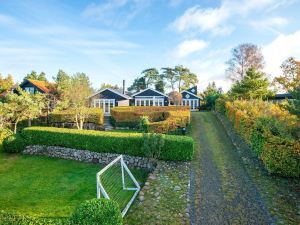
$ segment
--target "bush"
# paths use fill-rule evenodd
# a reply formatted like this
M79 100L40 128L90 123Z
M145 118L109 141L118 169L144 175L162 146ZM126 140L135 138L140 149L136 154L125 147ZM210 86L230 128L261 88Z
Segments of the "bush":
M133 128L137 128L141 117L147 116L149 120L147 127L147 132L164 133L169 133L175 131L179 128L183 128L187 126L190 122L190 110L188 107L174 106L152 106L150 107L116 107L112 109L111 113L113 124L118 127L122 127L123 126Z
M26 140L26 145L36 145L57 146L100 152L124 154L136 156L146 157L146 153L142 151L143 139L143 135L139 133L111 132L104 131L82 130L48 127L29 127L31 128L26 128L22 131L22 135ZM194 145L192 137L168 135L163 135L163 137L165 144L161 151L160 159L178 161L191 160L194 152Z
M70 109L66 110L57 112L54 112L49 115L49 123L74 123L75 119L75 114L72 109ZM89 115L87 119L86 118L85 123L93 123L97 125L103 125L104 121L104 115L102 109L98 108L89 108Z
M215 110L220 113L224 115L225 115L226 111L225 104L226 104L226 100L225 99L221 97L222 98L218 98L215 102Z
M165 143L165 142L161 134L150 133L145 133L143 134L144 142L142 148L143 152L145 152L145 155L150 158L157 159L160 157L161 153L161 151Z
M26 145L25 141L20 134L13 134L15 135L11 135L5 138L3 142L3 148L5 152L12 153L19 153L23 151L25 149Z
M123 223L121 212L117 203L111 200L107 199L93 199L84 202L75 210L70 219L70 223L76 225L74 224L83 225L99 224L104 225L122 225Z
M13 134L11 130L7 129L3 129L1 130L0 131L0 151L1 153L3 146L2 148L2 144L5 138Z
M149 118L146 116L142 116L141 118L140 116L139 125L139 130L143 132L147 132L147 128L149 124Z

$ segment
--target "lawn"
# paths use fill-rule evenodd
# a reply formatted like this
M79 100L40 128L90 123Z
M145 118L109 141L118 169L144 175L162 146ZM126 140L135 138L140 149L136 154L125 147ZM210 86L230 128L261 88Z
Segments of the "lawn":
M101 165L83 163L75 161L35 156L31 156L6 154L0 152L0 210L4 210L8 212L17 213L30 216L45 217L67 217L71 214L75 207L85 200L96 197L96 173L101 169ZM116 193L116 190L120 192L119 183L115 176L107 176L107 184L112 185L111 193ZM148 173L142 170L131 170L139 182L144 182ZM118 199L123 205L126 200L131 198L133 192L126 192L121 194L121 199Z

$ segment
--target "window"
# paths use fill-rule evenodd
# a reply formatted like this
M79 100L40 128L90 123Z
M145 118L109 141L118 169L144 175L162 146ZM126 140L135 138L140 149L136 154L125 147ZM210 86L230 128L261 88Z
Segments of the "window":
M33 94L35 93L35 91L34 87L25 87L25 92L27 92Z

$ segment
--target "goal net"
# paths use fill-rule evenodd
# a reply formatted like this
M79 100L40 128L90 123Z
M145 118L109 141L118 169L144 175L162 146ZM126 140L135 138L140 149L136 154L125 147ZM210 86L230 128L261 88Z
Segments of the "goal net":
M105 198L114 200L118 203L122 212L122 216L124 217L138 194L140 190L140 186L139 184L125 163L121 154L120 156L115 159L98 172L96 177L97 183L97 198Z

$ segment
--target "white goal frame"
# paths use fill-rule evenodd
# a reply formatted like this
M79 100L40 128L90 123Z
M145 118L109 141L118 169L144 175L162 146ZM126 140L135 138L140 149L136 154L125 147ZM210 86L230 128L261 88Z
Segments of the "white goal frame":
M102 194L104 198L109 199L111 199L110 198L102 184L101 179L101 175L106 171L112 166L119 161L120 161L121 165L122 181L123 190L126 190L131 191L135 190L135 192L133 196L127 204L126 206L122 211L122 217L124 217L132 204L137 196L141 188L139 184L125 163L121 154L120 156L119 156L115 159L98 172L96 176L97 186L97 198L100 199ZM124 174L126 171L134 183L136 187L126 187L125 179Z

